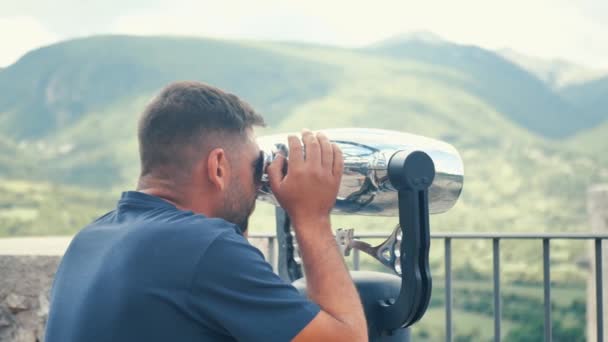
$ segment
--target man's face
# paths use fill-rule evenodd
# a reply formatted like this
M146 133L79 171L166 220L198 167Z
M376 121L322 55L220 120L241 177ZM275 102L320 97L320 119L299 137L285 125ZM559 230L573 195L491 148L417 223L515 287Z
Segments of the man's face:
M239 226L244 233L247 230L249 218L255 207L256 195L257 191L261 185L261 174L263 170L263 159L252 130L246 130L247 138L244 143L233 149L233 155L229 157L232 172L230 182L226 191L226 198L224 210L225 214L225 219Z

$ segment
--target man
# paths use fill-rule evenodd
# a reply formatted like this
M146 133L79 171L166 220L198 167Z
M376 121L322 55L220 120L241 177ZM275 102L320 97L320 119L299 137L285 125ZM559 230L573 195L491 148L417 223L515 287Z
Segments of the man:
M105 341L367 341L366 323L359 298L332 235L329 213L335 201L342 173L343 161L341 151L323 135L304 130L301 141L297 136L289 136L289 166L287 174L283 174L285 159L280 155L267 169L273 193L292 220L302 255L310 301L302 297L297 290L274 274L261 253L246 241L248 218L252 212L263 169L263 159L254 138L253 126L264 125L263 119L248 105L233 95L200 83L182 82L169 85L148 105L140 120L138 132L141 168L137 191L124 192L115 210L99 218L76 235L62 260L54 281L46 338L47 342Z

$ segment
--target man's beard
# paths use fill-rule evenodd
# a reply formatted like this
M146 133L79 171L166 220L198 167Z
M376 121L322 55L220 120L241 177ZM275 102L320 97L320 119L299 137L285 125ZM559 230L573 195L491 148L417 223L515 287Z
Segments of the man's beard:
M238 226L242 233L246 232L248 228L249 218L255 207L255 196L252 198L246 198L242 196L245 192L238 180L233 180L232 185L228 190L226 200L224 204L224 215L222 215L224 219Z

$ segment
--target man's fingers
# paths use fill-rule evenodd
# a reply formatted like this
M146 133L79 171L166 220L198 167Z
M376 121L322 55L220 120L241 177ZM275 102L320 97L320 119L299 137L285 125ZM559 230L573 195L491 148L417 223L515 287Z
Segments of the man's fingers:
M319 142L317 138L311 131L304 129L302 132L302 140L304 143L306 151L305 150L306 156L305 155L306 164L311 165L315 165L320 164L321 159Z
M317 133L317 138L319 142L321 154L321 161L323 168L329 172L333 172L332 167L333 169L333 148L327 136L323 132Z
M285 161L285 157L279 153L273 161L267 168L267 172L269 180L270 185L273 192L278 189L280 184L284 177L283 172Z
M302 165L304 160L303 161L303 156L302 145L300 140L297 136L293 135L288 135L289 151L289 161L292 167Z
M337 179L341 179L342 173L343 173L344 165L343 155L341 150L338 146L337 144L333 143L330 145L332 146L333 156L333 175L336 177L341 177Z

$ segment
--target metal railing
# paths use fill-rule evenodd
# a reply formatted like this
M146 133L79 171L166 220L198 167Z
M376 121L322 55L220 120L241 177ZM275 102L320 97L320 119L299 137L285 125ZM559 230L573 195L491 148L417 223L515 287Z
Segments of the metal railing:
M494 341L501 341L501 316L502 311L500 277L500 244L502 240L541 240L543 256L544 322L544 341L552 341L551 299L550 245L552 240L589 240L594 242L594 256L596 303L596 331L597 341L603 341L603 274L602 240L608 240L608 234L578 233L432 233L431 239L444 239L445 295L445 313L446 341L451 342L453 337L452 296L452 240L456 239L473 240L492 240L494 316ZM266 256L275 269L277 264L276 256L276 236L269 234L259 234L249 236L253 239L268 239L268 248ZM387 234L356 234L355 239L385 239ZM352 257L353 270L360 270L360 255L358 250L353 250Z

